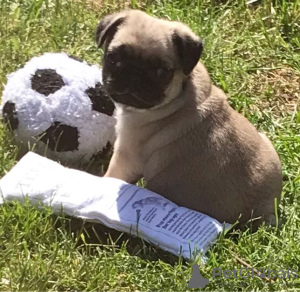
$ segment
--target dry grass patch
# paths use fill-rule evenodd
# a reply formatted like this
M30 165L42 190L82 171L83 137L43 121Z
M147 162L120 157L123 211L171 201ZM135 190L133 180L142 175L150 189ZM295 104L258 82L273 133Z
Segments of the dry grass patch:
M249 89L253 98L259 97L261 98L256 100L254 107L258 107L262 109L270 110L277 115L282 115L283 112L292 112L300 110L300 74L296 71L288 67L283 68L277 69L269 71L260 71L256 74L251 76L249 82Z

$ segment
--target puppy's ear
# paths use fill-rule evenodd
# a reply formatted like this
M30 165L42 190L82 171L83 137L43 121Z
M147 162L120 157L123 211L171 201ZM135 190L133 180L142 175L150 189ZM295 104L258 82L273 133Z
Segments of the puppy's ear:
M203 44L199 37L198 37L192 33L182 32L184 33L175 31L172 37L173 42L176 48L176 50L183 68L183 71L185 75L189 75L192 71L198 62L203 50Z
M113 14L105 17L99 22L96 32L96 41L98 45L98 48L102 47L104 43L108 40L108 41L112 40L113 37L117 31L118 27L125 21L126 17L124 14Z

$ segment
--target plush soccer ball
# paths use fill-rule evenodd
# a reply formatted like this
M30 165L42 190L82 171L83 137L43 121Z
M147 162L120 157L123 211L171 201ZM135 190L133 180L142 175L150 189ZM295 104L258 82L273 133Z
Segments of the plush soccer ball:
M69 165L88 163L97 156L105 156L114 141L114 128L115 124L114 109L114 104L104 92L102 86L102 71L96 65L92 66L76 58L63 53L47 53L41 56L32 58L24 67L15 72L8 75L8 81L3 92L1 110L3 118L13 132L17 143L21 146L34 149L34 151Z

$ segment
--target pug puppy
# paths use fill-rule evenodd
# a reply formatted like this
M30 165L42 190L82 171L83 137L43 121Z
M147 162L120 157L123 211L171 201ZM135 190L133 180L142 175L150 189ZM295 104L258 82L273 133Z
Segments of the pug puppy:
M99 47L104 47L103 68L103 81L105 90L115 103L117 108L116 142L114 148L114 153L105 176L118 178L133 184L144 176L147 188L182 206L202 212L215 218L221 222L235 223L237 219L243 225L250 219L261 218L252 226L260 224L261 220L270 221L274 218L274 199L280 199L282 184L281 164L277 154L267 137L259 133L249 121L231 108L223 91L213 85L203 64L198 62L204 47L199 37L194 34L189 27L179 22L158 19L136 10L127 10L103 18L97 27L96 39Z

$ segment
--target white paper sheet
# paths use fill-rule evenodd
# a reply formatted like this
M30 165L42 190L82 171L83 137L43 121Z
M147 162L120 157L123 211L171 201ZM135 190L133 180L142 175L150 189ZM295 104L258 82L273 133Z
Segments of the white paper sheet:
M15 200L23 201L26 195L31 202L50 206L55 214L62 211L71 216L82 218L88 221L99 222L117 230L139 236L165 250L177 255L181 253L183 257L191 259L200 254L204 254L223 229L223 225L213 218L200 213L177 205L159 195L147 190L114 178L102 178L77 170L66 168L55 162L29 151L11 171L0 180L0 190L2 194L0 202Z

